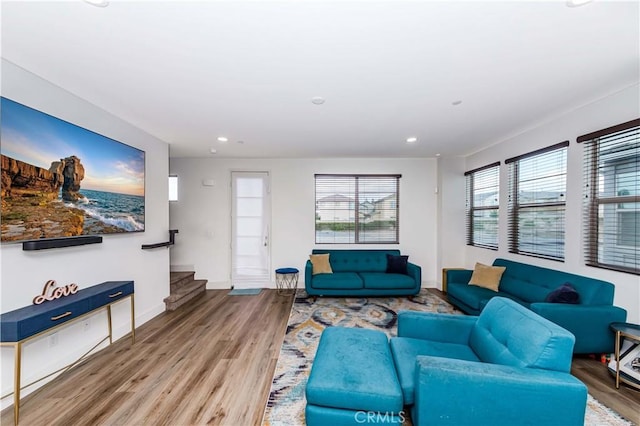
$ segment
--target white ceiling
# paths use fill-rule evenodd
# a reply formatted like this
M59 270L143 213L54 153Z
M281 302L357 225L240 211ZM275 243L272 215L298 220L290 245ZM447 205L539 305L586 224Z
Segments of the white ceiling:
M467 155L577 107L639 82L640 76L640 45L639 2L594 2L581 7L567 7L565 2L349 1L116 1L101 9L78 0L62 2L2 2L2 57L81 97L169 143L171 157L211 157L210 148L216 148L218 157L407 157ZM310 103L315 95L327 100L322 106ZM419 138L413 146L404 142L411 135ZM230 138L226 144L216 141L218 135Z

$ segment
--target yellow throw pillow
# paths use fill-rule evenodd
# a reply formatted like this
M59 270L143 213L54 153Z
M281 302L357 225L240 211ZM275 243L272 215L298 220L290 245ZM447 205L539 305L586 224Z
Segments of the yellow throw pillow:
M312 275L325 273L330 274L332 273L332 269L329 260L329 253L323 254L310 255L310 260L313 268Z
M501 277L506 268L506 267L489 266L480 263L476 263L472 276L468 284L482 287L497 292L499 287Z

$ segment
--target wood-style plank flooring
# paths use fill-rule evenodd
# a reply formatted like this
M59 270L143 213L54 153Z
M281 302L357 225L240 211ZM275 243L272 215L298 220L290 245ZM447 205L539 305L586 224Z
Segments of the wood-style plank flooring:
M209 290L201 299L174 312L163 313L136 330L136 344L132 347L128 338L120 340L22 400L20 425L197 425L204 424L238 426L260 425L292 301L292 296L278 296L275 290L264 290L258 296L227 296L228 290ZM572 373L587 384L592 395L636 424L640 424L640 392L624 387L617 390L605 366L598 361L584 357L574 358ZM13 424L13 409L2 411L1 425ZM438 290L432 290L436 295L443 296Z

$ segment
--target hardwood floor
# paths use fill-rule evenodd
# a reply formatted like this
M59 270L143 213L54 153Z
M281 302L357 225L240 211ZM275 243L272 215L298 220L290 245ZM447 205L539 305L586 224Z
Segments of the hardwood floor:
M201 300L172 312L163 313L136 330L136 344L132 347L128 338L122 339L22 400L20 425L189 425L204 424L238 426L260 425L292 301L292 296L278 296L275 290L264 290L258 296L227 296L228 290L208 290ZM592 395L630 420L640 425L640 392L624 387L617 390L605 366L596 360L581 357L574 359L572 372L587 385ZM2 412L1 423L6 426L13 423L13 412L10 408Z

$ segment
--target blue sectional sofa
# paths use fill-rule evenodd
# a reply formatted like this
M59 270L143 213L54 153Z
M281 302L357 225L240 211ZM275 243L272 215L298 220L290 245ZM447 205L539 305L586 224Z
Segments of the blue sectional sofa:
M309 426L335 424L356 426L366 422L380 424L402 424L408 416L403 407L410 408L412 421L415 426L524 424L539 425L583 425L587 398L587 387L570 373L574 338L571 333L509 299L495 297L489 301L480 316L471 316L405 311L398 313L398 334L388 342L384 332L364 329L332 327L323 331L306 388L306 421Z
M446 291L449 302L468 314L478 315L492 298L499 296L511 299L542 316L570 331L575 337L574 353L582 354L601 353L611 353L614 349L614 335L608 325L613 322L625 322L627 314L625 310L613 305L615 286L608 282L555 270L498 258L493 262L493 266L501 266L506 268L501 278L497 292L481 287L468 284L473 271L469 270L446 270ZM545 301L549 293L566 283L571 284L579 294L579 304L551 303Z
M311 261L307 261L305 269L305 290L309 296L409 296L419 293L421 286L421 267L409 262L407 266L407 274L387 273L387 254L394 256L400 256L400 250L369 250L365 249L341 250L333 250L313 249L312 254L328 254L332 272L313 275L313 267Z

